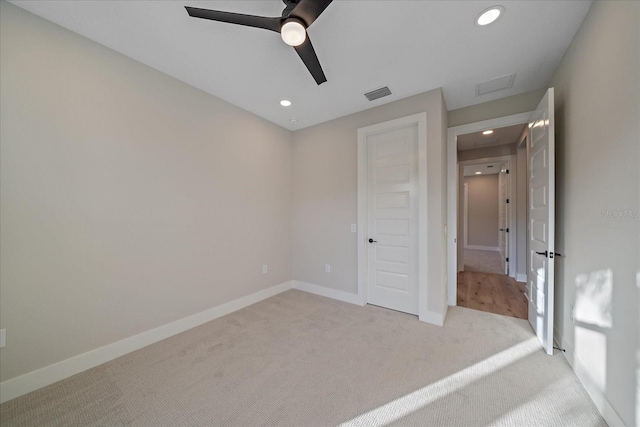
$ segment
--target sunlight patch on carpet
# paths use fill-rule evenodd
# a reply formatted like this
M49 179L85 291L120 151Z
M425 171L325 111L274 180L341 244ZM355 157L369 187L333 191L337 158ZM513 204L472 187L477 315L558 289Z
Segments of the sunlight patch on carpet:
M394 422L407 415L424 407L429 404L496 372L537 351L541 351L541 346L536 336L525 341L438 381L359 416L342 424L343 427L382 425Z

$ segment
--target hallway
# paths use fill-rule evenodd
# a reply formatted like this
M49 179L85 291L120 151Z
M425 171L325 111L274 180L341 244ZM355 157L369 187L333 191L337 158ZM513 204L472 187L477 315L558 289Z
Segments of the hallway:
M504 274L504 264L499 252L495 251L486 250L464 249L464 271L469 272L482 272L496 274Z
M457 305L459 306L522 319L527 319L527 301L524 294L525 290L525 283L519 282L503 274L495 274L471 271L458 272L457 279Z

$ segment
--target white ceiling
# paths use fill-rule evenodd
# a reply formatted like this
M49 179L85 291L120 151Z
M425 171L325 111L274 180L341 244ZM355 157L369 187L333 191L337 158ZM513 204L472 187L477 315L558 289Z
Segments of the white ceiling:
M489 135L483 135L483 131L476 132L457 136L457 147L459 151L483 148L501 145L516 143L522 132L527 124L519 124L495 129L491 129L493 133Z
M449 1L379 1L335 0L308 31L329 82L318 87L293 49L284 44L276 32L192 18L187 15L183 5L266 16L280 16L285 5L279 0L249 1L139 0L123 1L26 1L12 0L14 4L120 52L154 68L291 130L299 129L439 87L443 88L447 108L451 110L545 87L590 7L591 1L507 1L503 0ZM513 88L475 97L475 84L516 72ZM494 3L505 6L504 17L484 28L473 25L476 15ZM373 102L366 100L363 93L387 85L394 94ZM278 105L282 98L290 99L294 104L288 108ZM293 117L299 121L294 125L290 121Z

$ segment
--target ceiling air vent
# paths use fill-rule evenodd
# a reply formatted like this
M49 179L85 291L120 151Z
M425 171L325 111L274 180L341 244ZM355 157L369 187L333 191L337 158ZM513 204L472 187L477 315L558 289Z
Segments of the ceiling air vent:
M516 73L509 75L497 78L491 80L476 84L476 96L478 96L494 92L501 90L512 88L515 79Z
M386 87L379 88L364 94L364 95L369 101L373 101L380 98L390 95L391 95L391 92L389 88L385 86Z

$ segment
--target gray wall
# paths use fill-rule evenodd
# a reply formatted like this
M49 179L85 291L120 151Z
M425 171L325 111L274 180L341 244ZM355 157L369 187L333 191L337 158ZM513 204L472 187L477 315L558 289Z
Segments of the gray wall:
M468 239L467 244L470 246L484 246L494 248L498 248L499 208L498 200L499 198L498 174L485 175L467 177L463 180L467 185L467 193L468 199L467 212L468 226L467 235Z
M435 313L443 313L446 309L446 249L443 229L446 221L446 152L445 148L446 132L446 112L441 91L438 89L294 132L293 213L293 279L350 293L357 294L357 235L350 232L350 224L357 223L357 129L363 127L426 111L427 115L428 211L429 224L428 261L428 309ZM325 273L324 264L332 264L332 273Z
M636 414L636 393L640 393L640 376L634 375L639 367L635 359L639 347L638 290L640 276L640 221L638 215L640 201L640 1L599 1L594 3L550 83L556 92L557 223L556 249L567 256L556 261L556 340L575 353L575 360L595 382L604 380L600 386L613 408L628 426L640 424ZM583 303L597 304L600 327L593 317L584 316L580 307ZM576 322L571 321L571 308L576 305ZM599 355L602 345L606 351Z
M7 328L7 347L1 350L0 377L3 381L289 280L291 276L291 207L292 133L3 1L0 5L1 104L0 109L0 179L2 183L0 221L0 328ZM269 274L262 274L261 265L269 264Z
M546 89L542 89L533 91L467 107L454 110L448 112L448 126L452 127L475 122L532 111L536 108L537 104L544 95Z

